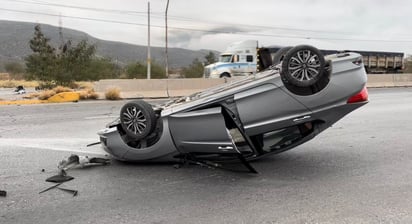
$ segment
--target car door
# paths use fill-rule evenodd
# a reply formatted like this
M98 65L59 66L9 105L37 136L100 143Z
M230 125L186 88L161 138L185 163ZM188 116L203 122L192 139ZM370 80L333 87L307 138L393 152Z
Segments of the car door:
M235 152L233 143L225 124L225 121L223 116L221 107L215 107L206 109L177 113L169 116L169 123L171 134L176 146L181 153L231 153Z
M250 136L268 132L295 125L302 122L305 122L306 119L310 119L311 113L309 109L286 93L283 90L273 83L265 83L260 85L236 94L235 95L236 106L246 134Z

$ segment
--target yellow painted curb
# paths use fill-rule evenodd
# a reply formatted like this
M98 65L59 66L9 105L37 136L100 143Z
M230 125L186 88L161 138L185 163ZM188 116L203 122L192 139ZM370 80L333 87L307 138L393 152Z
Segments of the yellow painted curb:
M15 101L0 101L0 105L14 105L31 104L37 104L48 103L48 101L46 100L17 100Z
M33 104L37 104L52 103L71 102L78 102L80 99L80 94L76 92L61 92L63 93L59 93L51 97L47 100L25 100L5 101L0 101L0 105L14 105Z
M76 92L61 92L63 93L59 93L49 98L48 99L47 101L51 103L69 102L76 102L80 100L80 94Z

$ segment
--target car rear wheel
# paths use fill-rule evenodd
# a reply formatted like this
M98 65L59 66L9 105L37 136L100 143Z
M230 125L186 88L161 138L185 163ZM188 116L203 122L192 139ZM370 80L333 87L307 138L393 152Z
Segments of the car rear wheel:
M156 117L154 112L152 106L144 101L140 100L135 100L137 101L132 101L127 103L121 108L120 115L121 126L128 136L136 140L142 139L149 135L153 130L155 126L156 122Z
M318 80L320 80L324 73L325 60L323 54L316 48L312 46L306 45L300 45L295 47L294 47L287 52L284 57L282 63L280 75L281 75L283 81L287 82L289 84L299 87L307 87L316 84Z

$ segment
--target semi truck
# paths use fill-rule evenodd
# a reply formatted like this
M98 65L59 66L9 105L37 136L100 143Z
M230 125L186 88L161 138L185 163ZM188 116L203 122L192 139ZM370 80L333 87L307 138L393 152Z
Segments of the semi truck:
M235 76L242 76L255 73L257 70L257 59L258 41L254 40L248 40L244 41L236 42L228 46L224 52L220 54L218 62L205 66L204 71L204 78L227 78Z
M257 40L247 40L245 41L235 42L228 46L224 52L220 54L218 62L205 66L204 71L204 78L226 78L238 76L243 76L251 74L268 67L277 51L283 48L279 46L259 47ZM355 52L361 54L363 57L363 63L368 74L401 73L403 69L404 53L398 52L367 51L349 50L340 51L338 50L320 50L325 55L346 52Z

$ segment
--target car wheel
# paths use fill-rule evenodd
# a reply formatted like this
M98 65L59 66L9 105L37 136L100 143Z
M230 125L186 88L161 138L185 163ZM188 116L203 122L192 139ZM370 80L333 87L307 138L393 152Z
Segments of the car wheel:
M121 108L120 115L121 126L128 136L136 140L142 139L150 134L153 130L155 126L156 122L156 117L154 112L152 106L144 101L140 100L135 100L137 101L132 101L127 103Z
M273 61L272 59L273 65L276 65L282 62L285 55L291 48L292 50L292 47L288 46L290 47L285 47L281 48L277 51L273 57Z
M285 81L289 84L300 87L307 87L315 84L321 78L324 73L325 60L323 54L317 48L307 45L300 45L295 47L294 47L287 52L284 57L282 63L280 75L281 75L283 81Z
M221 74L220 77L221 78L230 78L230 74L226 72L225 72Z

